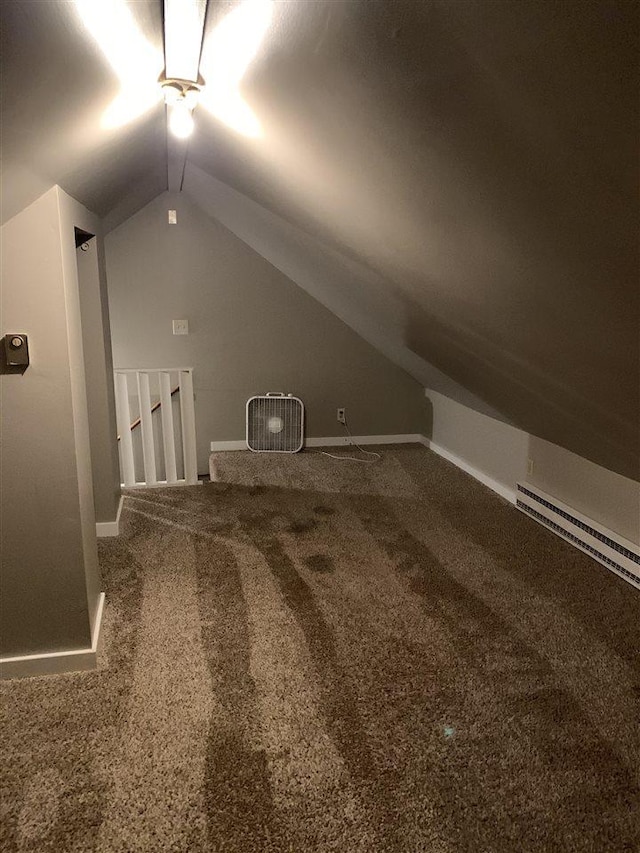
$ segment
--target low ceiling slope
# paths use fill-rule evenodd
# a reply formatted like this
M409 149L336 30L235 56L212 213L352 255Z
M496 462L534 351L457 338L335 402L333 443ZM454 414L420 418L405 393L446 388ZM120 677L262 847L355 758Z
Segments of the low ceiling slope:
M272 27L243 80L242 93L264 127L261 138L245 140L199 109L189 148L184 187L211 213L233 229L222 184L244 202L238 235L282 260L289 249L280 242L287 223L303 245L289 274L309 288L303 264L325 251L327 275L354 291L354 299L324 293L338 314L357 308L420 363L430 363L516 425L629 477L640 478L640 357L637 225L638 131L638 4L627 0L564 0L560 3L429 0L289 0L275 3ZM92 138L97 102L101 110L115 85L103 60L84 35L53 23L56 16L69 19L69 5L57 2L3 3L11 8L9 44L9 100L16 123L8 153L27 174L46 163L47 133L58 151L70 144L69 157L48 162L46 174L101 215L127 204L124 186L144 185L149 193L158 164L167 171L162 108L109 140ZM156 41L161 38L160 4L133 3L137 14ZM208 34L235 3L209 2ZM52 99L43 119L34 120L33 104L45 102ZM203 172L213 179L208 199L199 179ZM22 77L25 98L20 105L13 87Z

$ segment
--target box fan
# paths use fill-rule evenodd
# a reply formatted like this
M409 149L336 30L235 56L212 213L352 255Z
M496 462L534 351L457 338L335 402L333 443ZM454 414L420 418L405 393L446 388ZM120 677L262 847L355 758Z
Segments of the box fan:
M290 394L269 392L263 396L254 396L246 402L246 440L248 448L255 452L286 452L293 453L301 450L303 443L304 415L304 405L300 399Z

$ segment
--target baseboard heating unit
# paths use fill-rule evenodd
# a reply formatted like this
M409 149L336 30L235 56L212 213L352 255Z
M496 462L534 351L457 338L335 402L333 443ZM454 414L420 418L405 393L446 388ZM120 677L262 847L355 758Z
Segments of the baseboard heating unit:
M640 591L640 547L591 520L531 485L517 483L516 505L522 511L583 551L617 574Z

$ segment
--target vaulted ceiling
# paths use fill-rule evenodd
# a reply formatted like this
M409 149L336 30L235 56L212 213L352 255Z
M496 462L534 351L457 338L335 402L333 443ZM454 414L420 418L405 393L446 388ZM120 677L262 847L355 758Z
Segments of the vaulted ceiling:
M195 132L188 145L184 183L208 214L219 218L256 249L298 272L300 286L310 286L303 266L324 263L325 275L350 293L324 295L338 313L361 314L361 327L379 327L380 339L396 339L398 359L422 381L443 374L487 410L624 475L638 478L640 431L640 291L638 283L638 5L630 0L511 0L290 0L275 2L272 25L242 83L242 94L264 126L260 139L245 139L199 108ZM111 68L67 0L2 0L2 192L3 222L56 182L114 227L167 187L168 151L164 106L159 104L130 124L110 132L100 127L100 116L120 88ZM163 49L161 0L138 0L129 4L139 27L153 46ZM208 2L205 43L235 2Z

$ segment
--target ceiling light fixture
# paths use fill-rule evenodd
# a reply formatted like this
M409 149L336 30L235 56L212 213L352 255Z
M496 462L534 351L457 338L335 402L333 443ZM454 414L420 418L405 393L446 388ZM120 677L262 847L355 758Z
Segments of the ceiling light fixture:
M162 77L161 84L165 102L169 111L169 127L174 136L183 140L190 136L194 128L193 111L196 106L203 83L201 79L196 83L190 80L176 79L178 78L169 79Z
M129 0L73 0L85 27L99 45L120 81L121 91L104 112L101 121L104 128L113 128L126 124L147 112L163 97L168 107L169 127L183 139L193 130L193 111L197 102L232 129L246 136L259 137L262 133L261 123L241 94L241 83L248 67L256 55L271 23L273 12L273 0L241 0L218 24L202 45L207 0L164 0L164 25L165 45L164 72L158 77L163 65L162 55L141 32L131 10L136 4ZM202 73L210 83L204 92Z
M207 0L164 0L165 68L165 74L160 80L169 115L169 128L172 134L180 139L189 138L194 128L193 111L197 104L200 91L204 81L199 76L199 65L207 4Z

